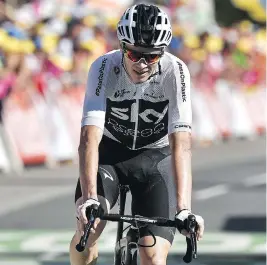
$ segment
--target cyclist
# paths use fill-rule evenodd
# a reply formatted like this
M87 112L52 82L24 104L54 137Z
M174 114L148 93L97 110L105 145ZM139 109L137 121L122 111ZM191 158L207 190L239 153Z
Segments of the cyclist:
M77 210L77 230L70 244L70 259L72 265L82 265L95 264L98 256L97 240L106 225L103 221L95 223L93 233L89 238L88 246L84 253L77 252L75 247L83 233L84 224L88 223L85 213L86 208L93 204L101 205L107 213L115 204L119 194L119 183L129 185L132 196L132 213L150 217L156 216L185 220L191 212L191 192L192 188L191 163L191 123L190 78L187 66L179 59L165 51L171 40L172 34L170 22L165 12L153 5L138 4L127 9L119 21L117 28L117 33L121 49L112 51L98 58L92 65L88 75L87 88L84 103L79 150L79 162L80 176L77 184L75 198ZM175 229L158 227L151 225L140 228L140 243L144 245L151 245L154 241L150 231L157 237L156 246L147 248L139 247L141 265L164 265L174 237ZM197 237L198 241L203 236L204 228L204 222L202 217L195 215L198 224ZM182 234L187 235L185 230L181 230Z

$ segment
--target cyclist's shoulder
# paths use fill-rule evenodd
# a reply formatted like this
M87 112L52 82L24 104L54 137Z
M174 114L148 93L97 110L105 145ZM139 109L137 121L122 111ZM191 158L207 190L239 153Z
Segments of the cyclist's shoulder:
M165 52L163 58L162 62L163 68L164 68L174 73L174 74L178 74L176 70L182 67L182 68L187 69L187 66L184 61L183 61L178 57L168 52Z
M121 59L121 51L119 50L114 50L107 52L107 53L100 56L92 63L91 68L92 69L99 69L103 71L109 71L107 66L113 65L117 65L120 63Z

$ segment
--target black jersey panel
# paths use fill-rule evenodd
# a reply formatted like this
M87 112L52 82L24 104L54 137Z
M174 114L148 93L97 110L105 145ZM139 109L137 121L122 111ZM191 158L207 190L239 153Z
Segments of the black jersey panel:
M107 101L107 108L105 122L105 128L119 141L130 149L137 149L156 142L168 134L168 105L169 101L167 100L159 102L152 102L141 99L126 100L120 101L113 101L108 98Z
M135 147L137 149L156 142L168 134L168 105L169 101L168 100L160 102L152 102L141 99L139 100L138 119L138 126L137 137Z

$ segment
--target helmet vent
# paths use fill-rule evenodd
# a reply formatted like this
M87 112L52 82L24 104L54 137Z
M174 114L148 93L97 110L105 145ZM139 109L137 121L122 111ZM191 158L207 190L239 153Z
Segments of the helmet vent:
M122 35L125 35L124 29L125 28L121 27Z
M166 34L166 30L165 29L160 40L161 42L163 40Z
M127 25L126 29L127 37L130 38L130 36L129 27Z
M171 33L169 31L167 38L167 42L171 37Z

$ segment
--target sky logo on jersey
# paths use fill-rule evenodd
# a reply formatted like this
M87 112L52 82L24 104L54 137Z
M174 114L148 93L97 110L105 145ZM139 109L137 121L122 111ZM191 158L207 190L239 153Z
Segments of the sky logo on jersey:
M157 102L148 101L141 99L137 101L134 100L113 101L107 98L107 104L105 128L118 140L129 148L132 149L138 149L158 141L168 134L168 112L169 102L168 100Z
M95 94L98 96L100 95L100 91L102 87L104 72L104 71L106 64L107 58L104 58L102 61L101 67L99 69L98 83Z
M179 62L176 63L180 66L179 67L180 74L182 89L181 87L182 94L182 98L183 102L186 102L186 95L185 91L186 87L185 81L185 77L182 64Z

